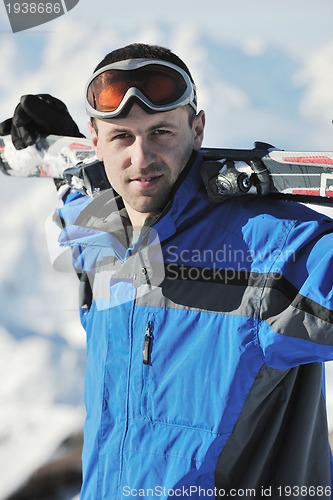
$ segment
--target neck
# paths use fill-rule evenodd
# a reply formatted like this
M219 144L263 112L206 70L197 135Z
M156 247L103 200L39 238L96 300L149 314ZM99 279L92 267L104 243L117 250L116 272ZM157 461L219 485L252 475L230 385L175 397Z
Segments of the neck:
M138 212L134 210L125 202L124 203L125 207L130 221L133 227L134 228L139 229L143 227L145 223L146 219L155 214L148 213L144 213Z

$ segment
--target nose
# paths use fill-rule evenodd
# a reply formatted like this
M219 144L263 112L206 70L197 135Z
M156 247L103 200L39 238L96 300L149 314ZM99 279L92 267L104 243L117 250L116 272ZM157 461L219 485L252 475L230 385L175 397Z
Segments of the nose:
M131 147L131 164L137 168L142 169L146 168L153 163L155 159L155 155L152 148L148 143L148 141L141 137L136 137L136 138Z

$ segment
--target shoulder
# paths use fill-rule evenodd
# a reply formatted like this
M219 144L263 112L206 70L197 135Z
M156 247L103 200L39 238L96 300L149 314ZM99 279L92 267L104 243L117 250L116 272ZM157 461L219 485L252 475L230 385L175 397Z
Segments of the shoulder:
M277 200L261 197L248 197L244 196L228 200L213 208L208 219L213 222L215 227L216 237L220 245L228 245L232 248L241 248L252 254L259 254L261 261L267 260L267 256L274 256L283 249L287 253L293 253L312 242L323 240L327 237L333 239L333 220L329 217L301 204L288 201Z
M306 206L296 202L281 200L265 197L259 197L245 196L243 197L236 197L215 206L213 217L219 218L230 225L242 227L250 225L256 225L260 224L263 231L267 225L267 229L274 230L273 224L278 228L302 224L306 224L315 226L323 224L332 225L333 221L329 214L330 210L333 218L333 209L326 209L326 213L321 213L310 206Z

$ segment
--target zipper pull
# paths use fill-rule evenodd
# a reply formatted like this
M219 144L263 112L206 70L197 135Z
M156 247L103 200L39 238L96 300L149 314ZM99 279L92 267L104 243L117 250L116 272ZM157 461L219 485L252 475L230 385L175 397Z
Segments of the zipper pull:
M144 340L143 359L143 363L147 365L150 364L152 337L152 331L151 324L149 321L146 326L146 330Z

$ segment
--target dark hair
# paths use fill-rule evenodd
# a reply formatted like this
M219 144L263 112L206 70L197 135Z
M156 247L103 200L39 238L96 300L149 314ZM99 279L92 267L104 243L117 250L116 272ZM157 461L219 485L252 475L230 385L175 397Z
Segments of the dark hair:
M158 59L173 63L174 64L184 70L188 74L193 84L194 81L190 72L186 64L175 54L169 49L163 46L138 43L133 43L121 48L114 50L107 54L99 64L95 68L94 72L112 63L129 59L143 58L144 59ZM188 105L186 107L188 111L190 127L192 125L196 114L192 106ZM97 132L97 129L95 120L91 117L91 122Z
M97 66L94 71L94 72L107 65L112 63L129 59L143 58L146 59L161 59L172 63L184 70L188 75L193 83L194 83L192 76L186 64L175 54L168 48L156 45L151 45L140 43L134 43L121 48L119 48L107 54L101 62Z

